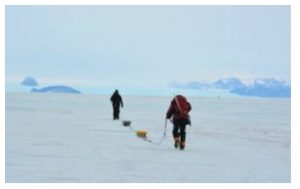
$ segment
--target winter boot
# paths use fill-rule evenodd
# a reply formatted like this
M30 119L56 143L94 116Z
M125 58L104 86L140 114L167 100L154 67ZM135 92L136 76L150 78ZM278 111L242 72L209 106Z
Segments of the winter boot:
M184 150L185 146L185 142L181 142L180 145L180 150Z

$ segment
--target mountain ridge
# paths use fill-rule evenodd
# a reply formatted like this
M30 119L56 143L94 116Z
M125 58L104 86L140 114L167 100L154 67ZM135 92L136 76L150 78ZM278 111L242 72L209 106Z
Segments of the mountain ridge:
M227 90L231 93L237 94L243 96L264 97L287 98L291 98L291 87L290 82L286 81L281 81L277 79L273 78L257 78L252 81L252 83L245 84L241 79L234 77L229 77L231 78L219 79L213 83L209 83L194 81L189 82L185 84L179 84L173 83L169 85L170 87L181 88L196 89L200 90L207 89L214 89Z
M50 86L39 89L34 88L30 91L32 92L41 93L71 93L78 94L82 92L79 91L74 89L74 88L66 86L61 85L57 85L55 86Z

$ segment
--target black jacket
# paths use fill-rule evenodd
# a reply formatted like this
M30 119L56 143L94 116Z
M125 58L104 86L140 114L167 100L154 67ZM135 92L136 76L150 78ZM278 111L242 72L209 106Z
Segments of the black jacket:
M119 108L121 104L121 107L123 107L123 103L121 95L119 95L118 90L116 90L113 95L112 95L110 99L114 108Z

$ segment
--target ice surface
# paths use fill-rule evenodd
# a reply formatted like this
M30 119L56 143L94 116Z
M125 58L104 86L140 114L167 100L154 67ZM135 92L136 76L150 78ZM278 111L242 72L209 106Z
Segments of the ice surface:
M121 121L112 121L112 109L109 100L109 96L60 94L28 94L6 93L5 132L6 137L5 170L6 183L43 183L48 182L62 183L95 182L105 183L148 182L152 183L189 182L203 183L254 182L291 182L291 156L290 99L230 98L188 98L193 107L191 114L192 120L192 127L187 127L187 145L185 151L180 151L173 148L173 142L171 134L172 126L168 121L167 130L167 139L160 145L153 145L137 137L133 131L122 125ZM148 131L148 138L154 141L159 141L163 135L165 119L165 114L171 99L167 97L143 97L123 96L125 106L121 111L121 119L130 120L134 129Z

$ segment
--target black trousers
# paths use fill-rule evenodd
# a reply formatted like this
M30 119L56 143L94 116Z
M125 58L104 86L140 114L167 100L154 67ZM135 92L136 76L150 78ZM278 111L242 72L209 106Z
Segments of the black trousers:
M119 119L120 109L119 107L114 106L113 109L113 117L114 121L115 119Z
M188 124L188 120L180 120L174 119L173 122L173 137L176 138L180 137L181 142L185 142L186 138L186 125Z

